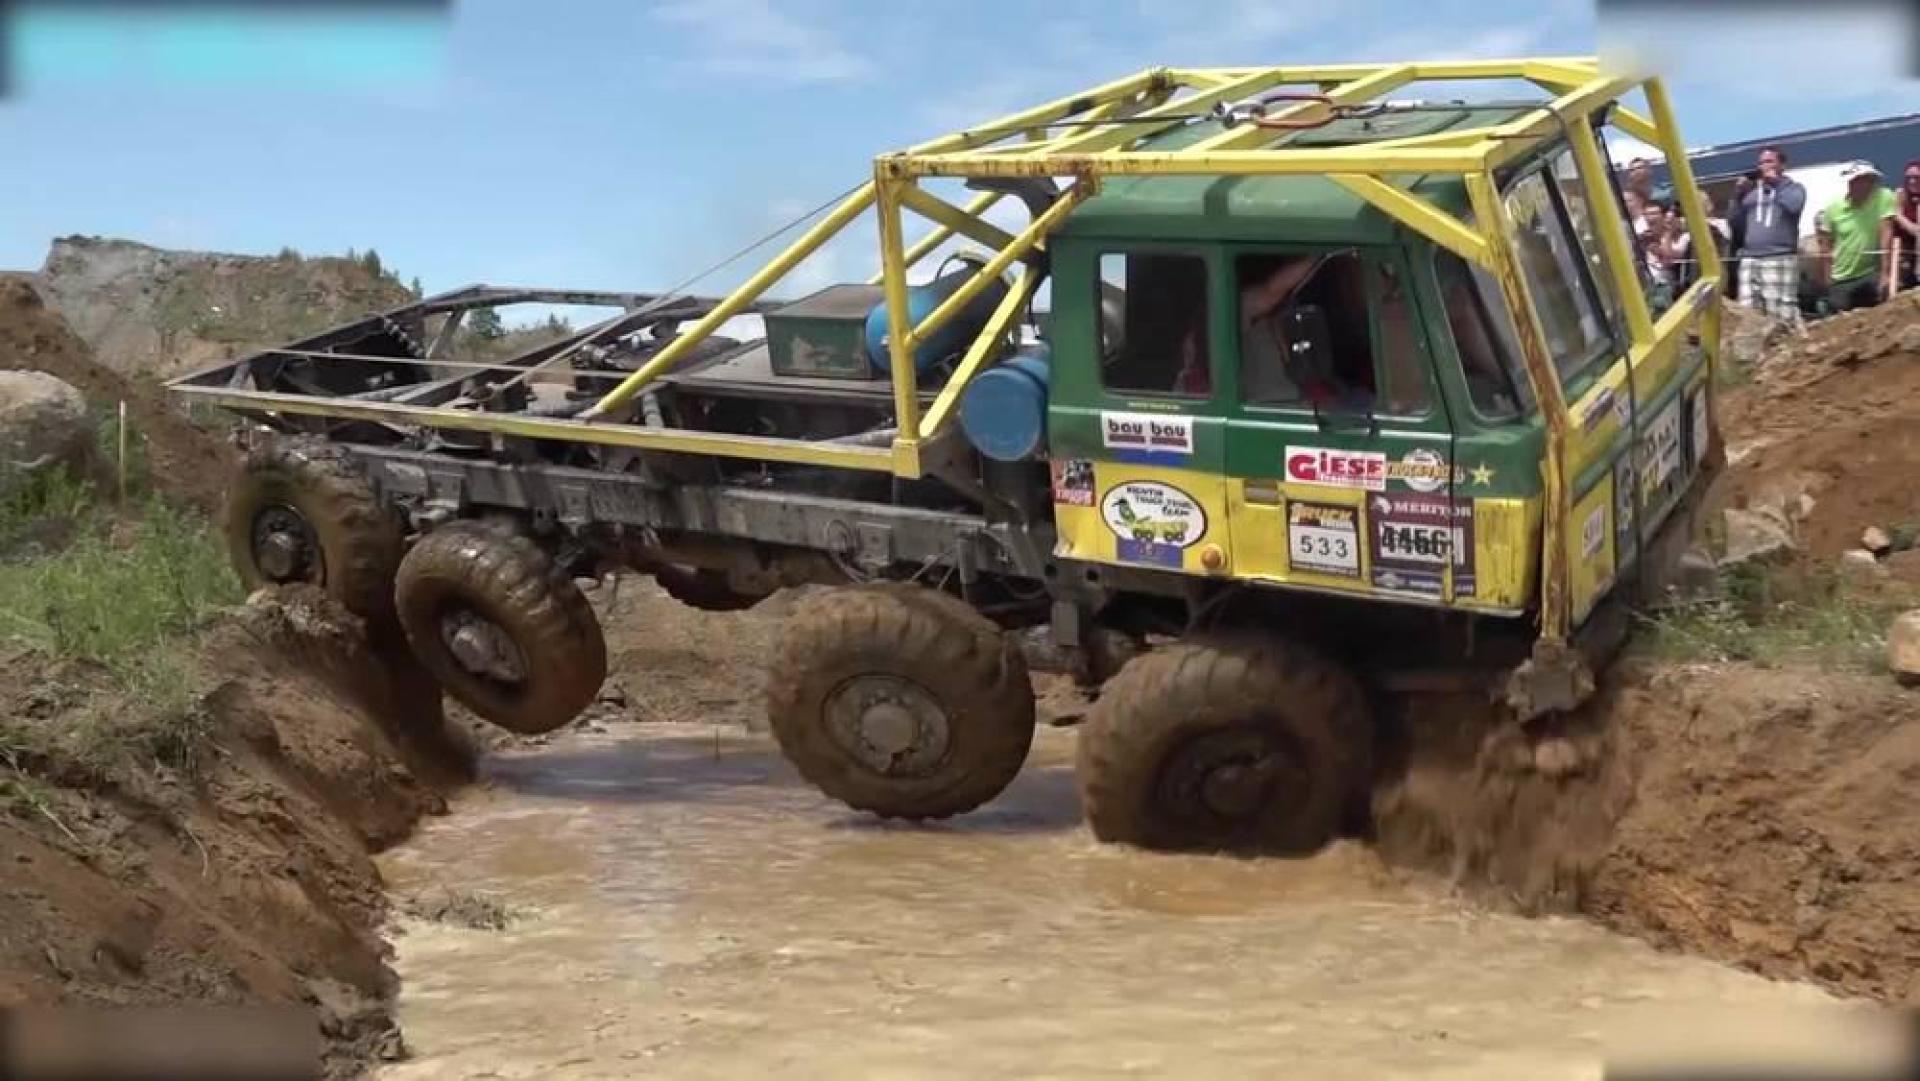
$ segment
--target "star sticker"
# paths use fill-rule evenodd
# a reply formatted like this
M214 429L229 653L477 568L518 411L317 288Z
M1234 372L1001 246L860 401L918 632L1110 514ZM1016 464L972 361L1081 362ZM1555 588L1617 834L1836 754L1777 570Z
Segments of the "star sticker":
M1471 471L1473 483L1477 486L1487 486L1491 484L1494 476L1494 470L1483 463L1474 467Z

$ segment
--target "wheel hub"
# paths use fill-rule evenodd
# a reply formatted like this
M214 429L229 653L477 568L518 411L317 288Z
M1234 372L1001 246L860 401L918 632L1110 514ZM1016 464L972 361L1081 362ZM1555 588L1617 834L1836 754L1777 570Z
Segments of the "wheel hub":
M1160 777L1159 796L1163 806L1183 818L1209 818L1236 822L1249 820L1275 809L1275 803L1294 800L1304 782L1298 762L1282 739L1251 725L1209 733L1189 741L1170 755Z
M310 524L299 512L288 506L278 505L263 509L256 517L252 534L252 545L255 564L266 579L276 583L300 581L319 582L323 572L318 545Z
M908 777L929 774L947 756L950 734L948 714L931 694L915 682L889 675L866 675L849 680L833 692L827 703L826 715L829 732L842 749L873 771L888 776Z
M441 632L445 643L457 662L470 673L509 684L522 682L526 677L526 667L523 655L507 633L495 623L469 610L461 610L442 617Z

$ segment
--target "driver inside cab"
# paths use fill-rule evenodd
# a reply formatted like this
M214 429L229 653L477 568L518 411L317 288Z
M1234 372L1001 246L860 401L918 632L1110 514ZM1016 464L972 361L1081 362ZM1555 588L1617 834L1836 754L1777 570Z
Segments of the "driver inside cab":
M1374 396L1371 355L1368 350L1366 285L1361 260L1350 252L1333 255L1244 256L1239 262L1240 303L1239 320L1243 398L1250 404L1273 405L1307 403L1318 409L1363 413L1370 411ZM1312 304L1326 319L1328 333L1317 341L1311 340L1302 305ZM1357 355L1347 356L1355 342L1363 344Z

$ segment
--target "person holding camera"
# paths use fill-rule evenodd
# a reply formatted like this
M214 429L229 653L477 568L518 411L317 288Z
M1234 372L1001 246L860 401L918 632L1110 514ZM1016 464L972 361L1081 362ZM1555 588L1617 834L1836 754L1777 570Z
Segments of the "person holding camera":
M1805 189L1785 173L1786 156L1778 147L1763 147L1758 156L1758 175L1750 188L1741 193L1731 215L1732 230L1739 238L1741 303L1796 324L1800 323L1798 255L1801 217L1807 200Z

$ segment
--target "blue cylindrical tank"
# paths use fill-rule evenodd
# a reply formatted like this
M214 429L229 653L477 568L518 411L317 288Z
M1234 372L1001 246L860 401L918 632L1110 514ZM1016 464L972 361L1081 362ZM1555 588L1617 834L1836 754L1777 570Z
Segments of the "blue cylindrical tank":
M976 377L962 395L960 405L961 427L974 447L986 457L1000 461L1020 461L1038 457L1045 452L1048 396L1050 383L1048 348L1042 344L1023 347L1018 353Z
M925 374L943 361L964 350L975 338L1010 289L1003 277L989 284L952 319L932 334L915 352L914 361L916 374ZM950 271L946 270L929 283L908 287L909 324L917 324L975 275L983 261L970 255L960 255L948 261L966 264ZM866 322L865 339L869 361L882 376L890 374L891 366L888 350L889 312L884 301L871 308Z

